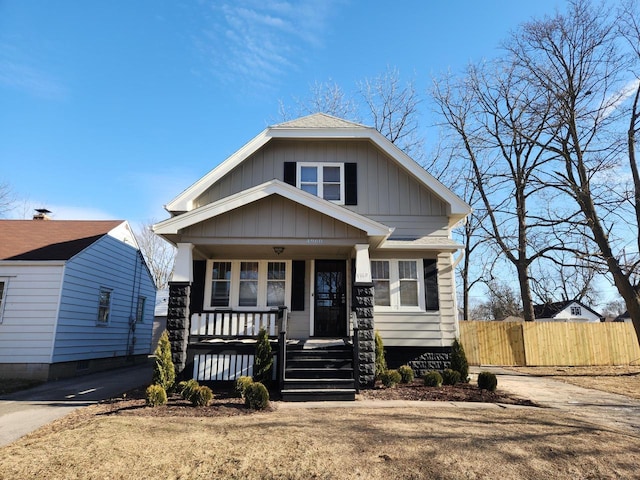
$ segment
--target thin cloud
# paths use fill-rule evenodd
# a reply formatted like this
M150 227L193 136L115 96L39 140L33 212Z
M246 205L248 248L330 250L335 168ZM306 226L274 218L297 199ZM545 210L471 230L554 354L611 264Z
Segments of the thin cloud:
M58 99L66 96L66 89L49 75L29 63L15 48L5 43L0 45L0 86L21 91L37 97L52 99Z
M304 0L300 2L243 0L239 2L212 3L210 7L213 14L202 31L194 37L195 44L210 64L212 72L224 83L234 84L241 80L252 88L262 92L276 88L281 79L289 72L295 70L309 59L310 50L322 48L322 39L330 17L334 12L338 2Z

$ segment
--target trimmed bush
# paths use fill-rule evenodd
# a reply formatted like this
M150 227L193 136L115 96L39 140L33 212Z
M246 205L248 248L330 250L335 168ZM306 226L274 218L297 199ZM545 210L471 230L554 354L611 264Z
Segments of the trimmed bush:
M428 371L423 377L424 385L432 387L440 387L443 381L442 377L440 373L436 371Z
M180 390L180 394L182 398L186 400L191 401L191 397L194 391L199 387L199 383L194 379L191 379L185 382L180 382L180 385L184 384Z
M493 392L497 389L497 378L495 374L485 371L481 371L478 375L477 383L479 388L483 390L487 390Z
M161 385L153 384L147 388L145 393L146 405L153 407L156 407L167 403L167 395L165 389Z
M241 376L236 379L234 390L238 397L244 398L246 389L249 385L253 383L253 378L250 376Z
M412 368L410 366L406 365L401 365L397 370L401 377L401 383L407 384L408 383L412 383L414 379L414 372Z
M379 379L382 374L387 371L387 364L386 362L384 348L382 339L378 331L376 331L374 339L375 343L375 378Z
M469 368L468 363L464 349L460 342L457 338L452 342L451 361L450 368L460 373L460 380L465 383L469 383Z
M401 382L402 378L401 374L396 370L391 369L384 372L380 375L380 379L383 385L388 388L393 387L397 384Z
M461 376L459 372L455 370L449 369L445 369L442 373L442 381L443 385L455 385L461 382Z
M193 405L201 407L208 406L213 399L213 393L211 389L206 386L201 386L199 385L191 391L191 395L189 400Z
M246 387L245 392L245 404L248 408L256 410L263 410L269 406L269 394L267 389L262 383L258 382L253 382Z
M272 378L272 373L273 359L271 346L267 332L264 327L259 330L254 361L254 378L256 382L260 382L265 384L270 382Z
M154 369L152 383L162 386L166 392L171 390L174 386L175 380L175 368L172 360L171 347L167 331L165 330L161 336L157 347L154 353L155 359Z

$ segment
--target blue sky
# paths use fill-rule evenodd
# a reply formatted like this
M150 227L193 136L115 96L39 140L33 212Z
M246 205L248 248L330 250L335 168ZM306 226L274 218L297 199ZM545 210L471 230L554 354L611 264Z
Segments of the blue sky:
M34 207L47 207L56 219L125 219L135 223L167 217L162 206L278 118L278 101L292 105L294 97L306 97L312 83L333 80L349 93L357 82L383 73L388 66L396 67L404 79L414 78L418 88L425 93L433 75L461 71L468 62L494 56L501 41L522 22L553 12L566 4L560 0L511 1L487 0L430 1L282 0L211 1L127 0L92 1L0 0L0 183L7 181L20 201L11 218L29 217ZM425 111L423 123L425 130L431 121Z

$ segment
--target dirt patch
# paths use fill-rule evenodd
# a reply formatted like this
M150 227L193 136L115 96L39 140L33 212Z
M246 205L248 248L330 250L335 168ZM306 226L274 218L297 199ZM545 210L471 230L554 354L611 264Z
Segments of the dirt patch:
M373 390L362 390L360 396L364 399L389 400L441 401L498 403L515 405L536 406L530 400L521 398L502 391L499 389L494 392L479 389L476 385L470 383L464 384L458 384L454 386L428 387L423 384L422 380L417 379L409 384L399 384L391 388L385 388L378 384Z
M640 399L640 366L595 366L591 367L507 367L511 370L530 375L548 377L574 385L627 396L631 398Z

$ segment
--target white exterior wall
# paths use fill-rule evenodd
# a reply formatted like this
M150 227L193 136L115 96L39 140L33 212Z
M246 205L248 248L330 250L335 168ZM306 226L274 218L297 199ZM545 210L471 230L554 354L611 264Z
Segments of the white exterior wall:
M53 356L53 362L62 362L122 356L127 355L128 348L134 336L136 340L133 355L146 354L150 351L155 303L155 289L146 268L143 264L137 249L109 236L105 236L86 249L68 262L65 271L64 285L60 307L60 313ZM112 288L110 320L107 325L99 325L97 321L100 287ZM137 324L135 332L129 330L129 318L136 313L138 295L146 297L144 322Z
M545 322L569 322L592 323L600 323L600 318L587 309L576 303L570 304L553 318L542 318L536 319L536 321ZM581 316L571 315L571 306L579 307L581 310Z
M0 329L0 363L21 364L50 364L64 268L63 262L59 262L46 264L42 262L0 262L0 276L7 280L6 293Z

